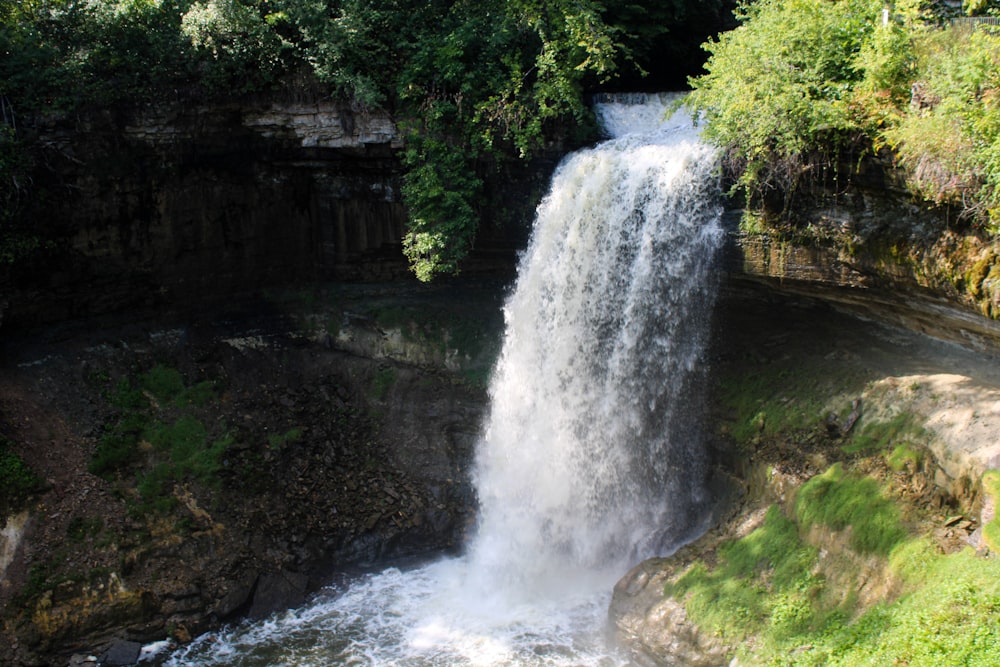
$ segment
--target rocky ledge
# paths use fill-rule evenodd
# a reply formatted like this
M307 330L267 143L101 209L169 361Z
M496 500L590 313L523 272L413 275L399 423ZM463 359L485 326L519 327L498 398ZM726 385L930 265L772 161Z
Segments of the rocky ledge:
M828 650L810 629L822 627L828 618L846 618L844 625L826 625L826 638L839 631L860 643L863 630L850 628L871 608L890 609L906 593L932 586L938 577L950 577L948 555L991 561L1000 547L995 524L995 495L1000 487L986 482L1000 464L1000 381L994 357L920 335L838 313L829 304L811 299L782 297L743 286L729 292L722 308L713 359L715 440L719 451L730 451L734 484L741 490L726 519L702 537L669 557L641 562L616 585L609 614L614 633L639 665L713 666L766 664L766 651L782 650L788 664L817 664L816 652ZM833 489L839 484L871 493L861 514L893 516L890 541L908 555L889 556L890 548L857 543L861 525L811 522L802 497L816 499L814 488ZM781 554L770 554L760 540L777 543L777 527L788 526L780 550L799 554L802 579L789 587ZM921 568L941 568L932 581L911 573ZM720 620L705 609L728 609L732 615ZM740 553L759 554L738 565ZM729 591L745 590L746 600ZM839 510L851 503L837 500Z
M38 474L39 486L6 520L0 536L1 597L4 610L0 663L64 667L75 654L80 665L91 656L127 656L137 644L166 638L180 643L234 618L263 616L301 603L308 594L340 577L396 559L421 557L452 549L461 542L475 504L467 470L486 397L481 381L495 345L498 302L482 295L431 288L400 294L377 286L349 290L288 292L213 318L167 316L138 322L71 322L23 337L7 332L0 386L0 432L4 445ZM413 314L431 314L434 324Z

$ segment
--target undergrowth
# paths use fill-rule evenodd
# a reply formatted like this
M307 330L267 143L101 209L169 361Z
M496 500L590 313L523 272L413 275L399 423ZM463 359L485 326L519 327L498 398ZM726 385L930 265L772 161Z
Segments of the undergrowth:
M720 638L731 647L741 665L849 666L908 665L912 667L946 665L1000 665L1000 559L979 557L971 548L944 555L930 538L908 533L899 521L901 506L882 492L877 482L836 465L799 488L791 517L778 506L770 507L761 525L745 537L729 541L716 548L716 558L696 561L666 586L665 593L683 601L689 619L705 633ZM816 547L803 538L816 523L848 535L843 544ZM888 582L881 593L862 600L857 592L874 582ZM1000 473L989 473L983 484L1000 491Z
M854 387L860 393L864 383L863 377L855 372L823 367L809 368L788 368L772 364L763 368L726 378L719 387L721 401L729 413L730 434L737 442L748 443L756 437L770 437L801 434L819 429L825 417L825 409L845 387ZM845 414L851 409L847 400L842 408Z
M994 518L989 522L983 526L983 537L988 546L994 551L1000 552L1000 514L995 514ZM1000 502L1000 471L994 470L989 470L984 475L982 481L984 491L993 499L994 503Z
M23 508L32 494L41 487L42 481L31 469L20 456L12 450L12 443L0 437L0 516L15 512Z
M911 443L921 440L926 436L926 432L912 413L902 412L886 421L862 419L863 425L844 446L844 450L849 453L876 452L884 451L901 443Z
M836 531L850 529L850 544L853 550L860 554L885 556L907 535L900 522L900 513L895 503L884 497L877 482L873 478L856 476L845 472L841 464L836 463L824 473L813 477L799 488L795 504L796 519L805 531L817 523Z
M208 486L216 486L223 454L232 442L221 426L222 437L213 437L209 430L193 411L206 405L216 398L217 390L214 382L204 381L188 385L179 370L161 365L157 365L135 379L123 378L114 385L107 397L116 415L106 425L89 466L89 470L108 479L128 479L130 469L135 468L135 484L138 500L131 508L132 514L166 513L177 504L172 487L188 480L193 480Z

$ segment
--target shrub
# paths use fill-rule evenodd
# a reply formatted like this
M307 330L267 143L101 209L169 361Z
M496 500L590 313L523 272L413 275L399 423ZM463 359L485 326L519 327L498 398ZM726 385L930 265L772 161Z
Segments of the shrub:
M1000 36L983 30L963 31L955 28L926 34L918 42L918 68L917 95L912 106L897 124L886 128L885 135L890 144L895 147L907 172L909 185L924 198L937 203L951 203L963 206L969 214L990 223L993 232L1000 226Z
M159 402L163 403L173 400L185 389L184 379L180 372L175 369L158 364L142 376L141 381L142 387L155 397Z
M856 63L874 33L883 3L871 0L762 0L740 5L742 25L704 46L710 52L705 74L690 80L693 90L687 103L706 120L705 136L728 149L740 172L739 185L758 198L770 189L792 190L808 167L809 153L836 149L853 139L862 129L848 107L854 85L864 78Z

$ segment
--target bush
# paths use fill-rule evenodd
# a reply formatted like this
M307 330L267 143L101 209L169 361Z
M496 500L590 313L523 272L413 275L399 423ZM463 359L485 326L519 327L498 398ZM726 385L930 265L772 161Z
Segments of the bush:
M898 153L907 171L910 186L924 198L940 204L948 203L962 205L969 214L989 224L993 233L1000 229L1000 36L983 30L967 31L953 28L924 35L918 42L919 61L914 104L898 123L886 129L885 136Z
M762 0L741 5L741 25L705 46L710 54L705 74L689 81L694 89L687 102L706 121L705 136L726 148L740 171L739 185L758 199L769 189L792 190L807 170L809 153L820 151L835 151L855 138L862 128L849 108L853 87L864 78L856 63L875 32L883 3L872 0Z

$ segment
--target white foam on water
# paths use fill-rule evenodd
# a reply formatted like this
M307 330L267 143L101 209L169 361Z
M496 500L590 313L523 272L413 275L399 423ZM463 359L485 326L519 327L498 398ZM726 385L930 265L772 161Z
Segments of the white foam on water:
M702 447L697 427L688 416L715 293L712 265L722 237L714 151L702 143L684 111L669 116L673 97L653 96L636 103L601 102L596 109L614 139L567 157L555 173L550 191L539 207L532 239L521 259L516 286L505 307L506 335L490 391L491 409L477 451L474 476L480 502L479 525L465 555L406 571L393 568L363 578L300 609L200 638L188 647L156 660L166 665L327 667L331 665L484 666L496 665L606 667L627 664L605 642L607 608L613 582L642 557L669 551L703 528Z

